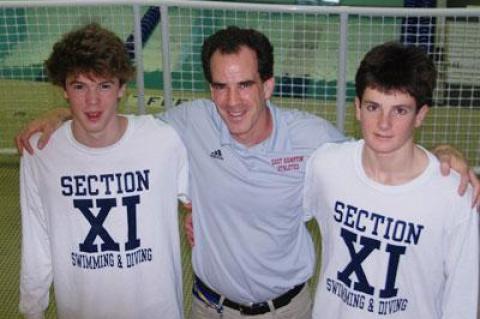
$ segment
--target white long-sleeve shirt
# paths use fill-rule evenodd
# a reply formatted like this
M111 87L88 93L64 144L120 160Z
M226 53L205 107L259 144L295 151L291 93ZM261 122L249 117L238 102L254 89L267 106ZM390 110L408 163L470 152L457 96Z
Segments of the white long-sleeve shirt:
M76 142L71 133L71 122L67 122L55 132L44 150L36 150L35 155L25 154L21 161L21 200L23 237L22 250L20 311L28 318L41 318L49 300L49 289L53 279L58 319L182 318L182 286L178 228L177 195L186 193L188 176L185 149L179 137L171 127L149 116L136 117L128 116L128 128L120 140L113 145L103 148L89 148ZM31 145L36 145L37 135Z
M437 159L428 152L429 165L420 176L402 185L390 186L380 184L368 178L363 169L361 159L363 141L349 143L324 145L314 153L307 165L304 205L307 211L317 218L322 235L322 269L316 293L313 318L344 319L376 318L475 319L477 310L479 267L479 226L478 215L471 207L471 191L463 198L456 193L460 178L454 172L448 177L441 176Z

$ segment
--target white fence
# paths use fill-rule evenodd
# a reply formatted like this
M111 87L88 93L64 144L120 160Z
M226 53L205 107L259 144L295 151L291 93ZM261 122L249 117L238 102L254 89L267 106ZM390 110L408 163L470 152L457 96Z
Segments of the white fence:
M357 135L358 131L352 116L353 78L360 59L373 46L385 41L397 40L424 47L436 62L439 73L434 107L425 126L418 135L418 142L429 146L441 143L451 143L463 150L472 165L480 167L480 9L425 9L332 7L271 5L192 1L112 1L102 0L62 1L0 1L0 149L4 152L12 151L12 138L25 122L52 107L62 104L61 94L45 82L42 64L53 44L64 32L93 20L111 29L124 39L130 41L138 70L138 75L123 108L127 112L158 112L181 101L209 95L201 70L200 51L203 39L220 28L230 25L255 28L266 34L271 40L275 49L275 63L276 87L274 101L282 106L304 109L329 119L349 135Z

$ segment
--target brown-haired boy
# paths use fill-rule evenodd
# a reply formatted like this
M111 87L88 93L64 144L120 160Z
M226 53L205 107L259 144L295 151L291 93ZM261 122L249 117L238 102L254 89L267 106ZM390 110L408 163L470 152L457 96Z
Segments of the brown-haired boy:
M182 297L177 205L178 195L186 193L187 181L186 151L179 137L171 127L150 116L122 116L117 113L118 103L134 71L122 41L113 33L96 24L90 24L67 34L54 45L53 52L45 64L51 81L62 88L71 110L73 119L64 123L52 136L51 142L43 151L24 155L21 162L22 256L20 287L20 309L26 318L41 318L49 303L49 289L53 280L58 319L149 318L182 318ZM35 135L31 139L37 141L39 136Z

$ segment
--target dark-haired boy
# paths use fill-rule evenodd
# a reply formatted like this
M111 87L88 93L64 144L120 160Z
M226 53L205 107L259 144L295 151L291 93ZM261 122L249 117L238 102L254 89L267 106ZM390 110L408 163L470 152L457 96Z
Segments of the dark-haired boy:
M421 126L431 104L436 75L433 63L420 48L403 46L397 43L386 43L370 50L362 61L356 75L356 116L361 125L363 140L341 144L326 144L314 152L307 165L304 201L305 210L317 218L322 234L323 247L322 269L316 293L313 318L346 319L370 318L475 319L477 312L479 249L478 216L471 207L472 189L463 198L455 192L460 177L455 173L446 178L441 175L438 160L424 148L414 143L414 130Z

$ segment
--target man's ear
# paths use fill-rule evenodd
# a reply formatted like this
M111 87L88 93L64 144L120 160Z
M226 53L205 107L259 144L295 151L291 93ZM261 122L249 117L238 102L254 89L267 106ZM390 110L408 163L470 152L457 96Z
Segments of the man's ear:
M420 127L423 123L426 116L429 110L429 109L428 105L424 104L418 111L415 118L415 128L416 128Z
M264 96L265 100L266 100L270 99L273 94L275 85L275 81L273 75L272 77L268 79L263 82Z
M214 100L213 96L213 92L212 83L209 83L209 87L210 95L211 100Z

